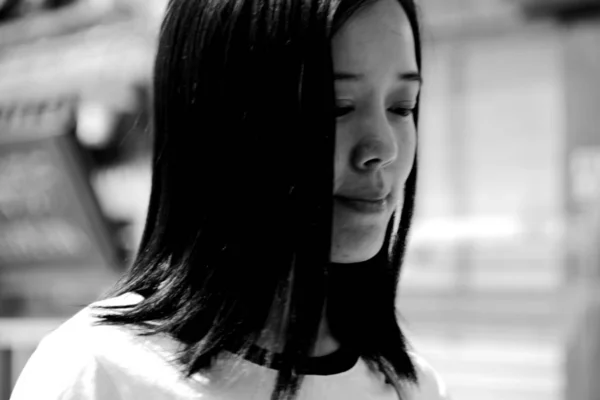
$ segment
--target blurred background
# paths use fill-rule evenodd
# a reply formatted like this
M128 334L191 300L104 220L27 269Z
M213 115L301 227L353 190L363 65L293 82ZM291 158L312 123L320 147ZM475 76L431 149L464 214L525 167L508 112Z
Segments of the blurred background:
M600 273L600 0L421 0L424 32L424 77L420 131L420 172L417 211L397 301L412 345L442 374L455 400L600 400ZM165 0L0 0L0 400L8 399L14 381L41 337L106 290L121 274L134 253L143 228L150 185L149 89L158 27L165 7Z

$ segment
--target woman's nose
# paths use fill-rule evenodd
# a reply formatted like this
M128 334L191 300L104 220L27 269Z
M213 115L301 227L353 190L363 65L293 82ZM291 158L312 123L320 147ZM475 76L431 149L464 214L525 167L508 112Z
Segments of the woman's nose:
M381 169L394 162L397 156L398 150L397 143L393 129L386 117L384 116L377 116L372 118L360 128L360 135L353 152L353 163L355 168L361 171L368 171Z

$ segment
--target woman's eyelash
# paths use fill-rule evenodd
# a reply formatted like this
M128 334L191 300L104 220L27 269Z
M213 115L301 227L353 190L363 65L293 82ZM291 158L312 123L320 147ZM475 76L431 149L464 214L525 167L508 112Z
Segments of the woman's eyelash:
M413 114L415 108L402 107L401 105L396 107L392 107L387 110L395 114L403 117L407 117ZM354 107L350 105L345 105L341 106L335 106L335 114L336 118L344 116L354 111Z

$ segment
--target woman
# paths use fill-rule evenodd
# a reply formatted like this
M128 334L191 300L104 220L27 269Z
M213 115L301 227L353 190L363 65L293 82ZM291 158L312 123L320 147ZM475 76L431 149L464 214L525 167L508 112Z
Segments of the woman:
M417 119L420 84L420 42L414 2L405 0L171 0L163 23L156 60L154 85L155 139L152 191L144 236L134 265L108 299L88 307L43 340L20 377L12 399L112 399L377 399L432 400L444 398L442 385L424 361L408 351L396 318L395 301L397 280L412 213L416 180Z

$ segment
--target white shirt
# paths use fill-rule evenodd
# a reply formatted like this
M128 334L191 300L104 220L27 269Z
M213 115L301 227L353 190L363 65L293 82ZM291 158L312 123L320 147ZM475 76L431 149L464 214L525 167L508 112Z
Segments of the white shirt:
M272 391L276 371L233 355L218 361L209 373L196 374L187 380L173 361L180 346L176 340L165 335L138 336L131 327L99 325L94 325L94 311L88 306L43 339L21 373L10 399L15 400L126 400L134 399L149 400L268 400ZM364 362L360 358L354 366L344 372L330 375L306 375L297 400L397 400L397 396L391 385L384 385L381 379L370 372ZM435 371L420 357L411 353L419 378L419 386L407 384L404 400L447 400L444 386ZM141 295L127 294L95 304L120 304L141 301ZM240 361L234 368L233 359Z

